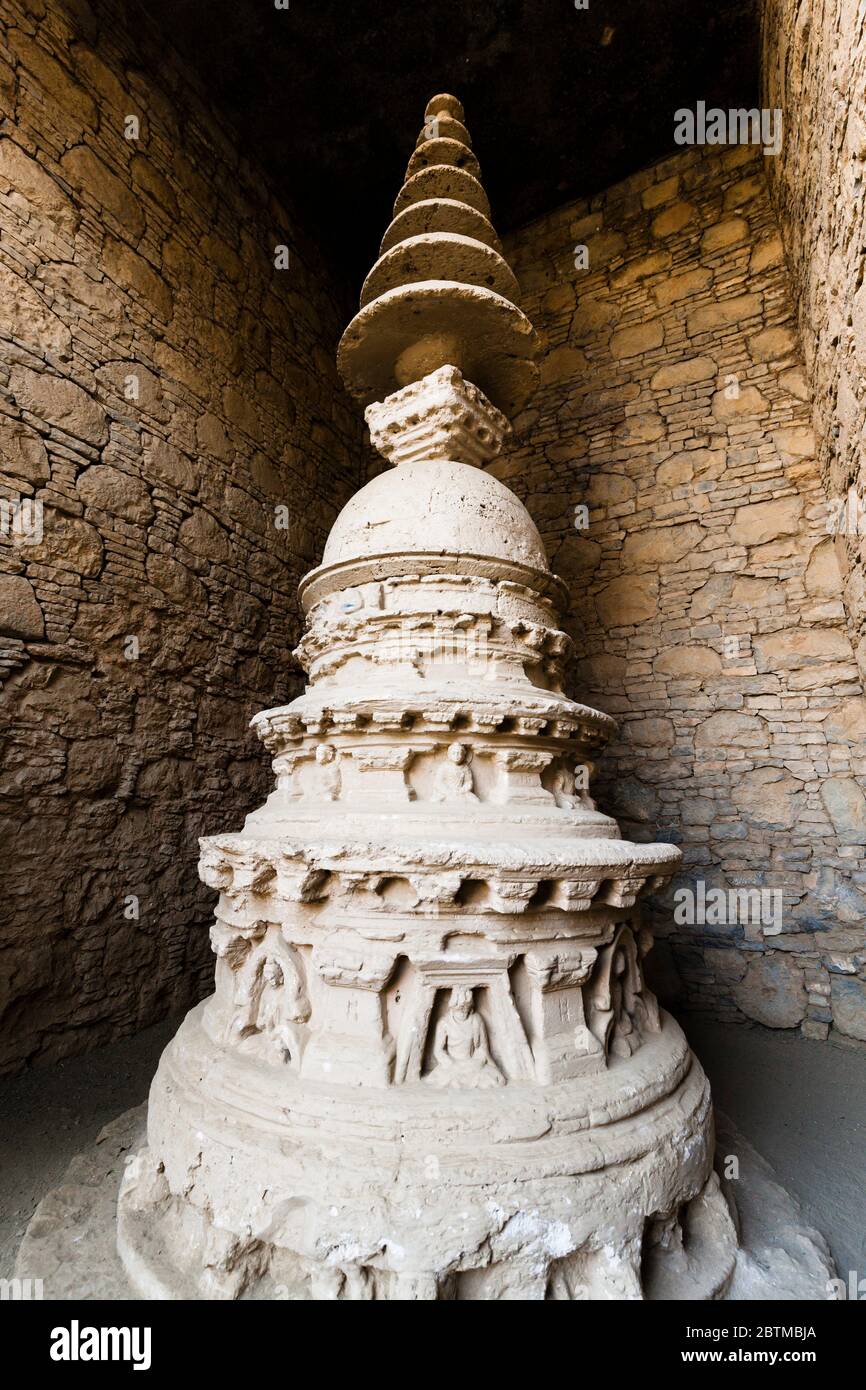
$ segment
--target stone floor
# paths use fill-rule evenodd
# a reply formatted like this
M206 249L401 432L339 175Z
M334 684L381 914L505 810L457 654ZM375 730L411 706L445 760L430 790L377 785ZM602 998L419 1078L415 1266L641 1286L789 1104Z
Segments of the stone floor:
M687 1019L682 1021L711 1079L717 1102L742 1133L771 1164L781 1182L800 1200L805 1217L826 1235L842 1276L851 1270L866 1273L866 1050L808 1041L796 1035ZM175 1018L105 1049L0 1082L0 1278L11 1275L15 1252L35 1207L47 1190L60 1182L71 1159L92 1144L104 1124L145 1099L158 1056L180 1021Z
M779 1182L800 1200L804 1216L826 1236L841 1276L854 1269L866 1278L866 1047L806 1040L794 1032L707 1022L686 1016L679 1018L711 1081L715 1101L774 1170Z
M685 1016L680 1020L712 1083L714 1100L776 1172L777 1180L801 1202L803 1213L826 1237L842 1277L853 1268L866 1277L866 1048L809 1040L796 1033L699 1020Z
M0 1277L10 1277L17 1249L34 1209L46 1192L62 1180L70 1160L93 1143L100 1130L124 1111L146 1099L158 1058L180 1023L178 1015L132 1037L50 1067L29 1070L13 1078L0 1078Z

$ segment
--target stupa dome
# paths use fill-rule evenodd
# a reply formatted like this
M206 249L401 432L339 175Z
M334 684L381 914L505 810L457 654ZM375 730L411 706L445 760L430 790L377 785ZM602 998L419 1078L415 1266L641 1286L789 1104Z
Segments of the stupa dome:
M337 518L328 538L321 566L394 553L437 552L501 559L547 572L549 568L540 535L526 508L505 485L492 475L458 462L442 460L401 463L399 467L378 475L350 499Z

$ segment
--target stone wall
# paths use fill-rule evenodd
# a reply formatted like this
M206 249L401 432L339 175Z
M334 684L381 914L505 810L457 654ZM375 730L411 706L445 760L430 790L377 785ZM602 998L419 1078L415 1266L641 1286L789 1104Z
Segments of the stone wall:
M654 955L661 991L673 1004L778 1027L801 1026L808 1035L866 1039L864 708L811 426L812 406L801 359L791 290L760 156L745 148L688 150L586 203L572 204L515 235L507 249L524 290L524 307L546 339L542 389L518 424L517 439L495 470L521 495L542 529L554 567L571 583L573 602L568 627L578 646L572 692L619 718L621 732L594 781L602 808L616 813L630 838L675 840L685 854L682 875L652 913L661 942ZM736 889L766 890L760 914L729 894ZM681 888L694 891L697 920L674 922L674 907L686 914ZM699 894L719 889L719 895L701 912ZM771 892L784 894L780 920Z
M269 785L268 759L246 726L253 711L288 698L300 687L290 653L300 631L295 589L299 576L317 562L336 511L358 485L360 420L342 392L334 367L334 344L349 313L292 214L275 200L178 61L166 61L165 40L137 19L133 35L100 29L86 5L7 0L0 42L0 294L3 303L0 375L0 497L41 502L42 517L6 508L0 538L0 661L2 676L3 925L0 939L0 1069L53 1058L134 1030L209 990L213 968L206 927L213 901L196 879L197 835L238 826ZM288 248L288 270L275 267L275 247Z
M855 632L861 670L866 674L866 472L863 425L866 418L866 58L866 8L855 0L765 0L763 11L764 102L783 111L783 138L779 158L767 160L771 197L777 213L791 275L813 404L820 466L828 496L835 501L839 555L844 575L844 598Z

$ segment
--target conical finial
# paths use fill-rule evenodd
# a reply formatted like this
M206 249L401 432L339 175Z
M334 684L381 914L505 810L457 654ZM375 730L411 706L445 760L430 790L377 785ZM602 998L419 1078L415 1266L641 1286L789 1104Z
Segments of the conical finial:
M537 385L537 339L531 324L515 304L520 290L489 219L489 206L459 100L442 93L428 101L422 130L394 207L394 217L381 243L381 254L363 284L359 311L344 333L338 352L338 367L349 390L365 404L376 401L446 365L455 366L509 417L521 409Z

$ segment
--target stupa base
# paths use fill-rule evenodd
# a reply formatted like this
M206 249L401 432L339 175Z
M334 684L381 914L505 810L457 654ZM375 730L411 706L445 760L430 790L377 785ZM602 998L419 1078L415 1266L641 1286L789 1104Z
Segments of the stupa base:
M511 1221L520 1228L491 1241L490 1263L444 1273L389 1268L385 1262L331 1264L258 1242L252 1252L246 1241L216 1230L200 1212L191 1221L189 1212L175 1208L137 1212L119 1206L118 1247L131 1291L140 1298L169 1300L243 1298L262 1300L549 1300L596 1299L701 1300L722 1298L731 1283L737 1255L736 1235L727 1203L714 1172L698 1196L682 1208L686 1247L673 1251L657 1248L641 1259L641 1242L634 1238L607 1246L600 1242L565 1257L555 1255L556 1224L534 1212ZM205 1266L200 1254L228 1247L232 1253L223 1269ZM198 1230L202 1243L194 1259L188 1241ZM347 1231L345 1251L352 1255L352 1233Z
M46 1194L30 1222L18 1255L16 1273L21 1277L43 1277L45 1297L58 1300L125 1300L141 1296L140 1289L132 1287L117 1249L117 1198L125 1163L146 1144L147 1107L142 1106L121 1115L102 1131L95 1145L72 1161L62 1186ZM725 1120L719 1126L724 1154L738 1159L739 1182L726 1188L729 1197L735 1185L741 1239L732 1277L721 1297L724 1301L823 1300L834 1296L829 1283L836 1273L823 1238L803 1220L795 1201L781 1188L766 1164ZM134 1237L141 1270L160 1271L164 1297L203 1296L192 1293L163 1245L158 1224L144 1222ZM308 1281L281 1287L266 1274L239 1295L244 1300L310 1299Z
M357 1087L309 1085L288 1071L221 1047L208 1035L205 1004L192 1013L163 1057L151 1092L148 1145L128 1165L118 1207L118 1245L132 1289L145 1298L236 1298L240 1296L344 1299L707 1299L722 1296L733 1273L737 1247L735 1224L712 1167L713 1129L707 1081L671 1018L630 1057L616 1059L606 1073L551 1086L510 1086L508 1099L500 1089L440 1090L428 1081L375 1093Z

